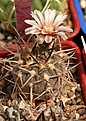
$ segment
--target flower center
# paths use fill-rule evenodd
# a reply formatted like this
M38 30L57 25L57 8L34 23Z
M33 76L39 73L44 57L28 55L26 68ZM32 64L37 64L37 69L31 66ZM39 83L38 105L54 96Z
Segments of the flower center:
M51 33L51 32L53 29L54 28L50 25L48 23L45 27L44 25L44 29L46 33Z

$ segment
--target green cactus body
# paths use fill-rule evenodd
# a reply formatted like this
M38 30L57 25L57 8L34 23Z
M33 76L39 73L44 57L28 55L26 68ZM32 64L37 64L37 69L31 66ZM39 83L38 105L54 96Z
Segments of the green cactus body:
M43 6L41 0L31 0L31 8L33 12L35 9L36 9L41 11L43 8Z
M0 11L0 19L7 26L7 24L9 24L9 22L12 22L13 21L12 25L16 26L15 9L14 12L12 14L11 18L9 19L12 10L14 5L14 3L10 1L7 0L2 0L0 1L0 7L2 11ZM12 27L9 25L8 28ZM3 11L3 12L2 11Z
M53 52L50 58L47 62L43 68L40 68L40 67L37 63L33 58L29 56L28 61L28 66L27 63L21 51L20 54L23 62L21 66L21 64L17 64L13 63L12 66L14 65L13 71L17 73L18 75L17 75L13 73L12 73L15 83L18 76L20 72L21 72L22 75L22 79L21 79L19 78L18 83L23 91L24 93L28 93L29 95L30 91L30 87L31 89L30 85L34 85L32 86L33 88L33 97L34 99L39 96L39 98L40 99L45 99L50 97L51 96L49 92L49 91L50 90L53 95L53 91L52 90L58 89L58 80L59 76L61 79L61 77L65 79L66 79L67 73L65 69L66 69L66 66L65 61L67 61L67 56L64 62L64 59L61 58L63 57L58 54L56 54ZM40 58L44 56L42 55L38 55L39 59L38 57L37 59L40 64L42 64L42 62L43 58ZM13 60L16 60L18 62L19 62L19 58L18 57ZM35 58L36 58L35 53L32 56ZM49 54L46 50L46 54L48 55ZM63 65L62 66L61 61L63 61ZM25 51L27 52L26 49ZM55 49L54 51L56 52ZM22 84L21 81L21 80L22 80ZM28 52L27 54L29 54ZM44 60L46 60L45 58ZM47 89L49 88L49 90ZM42 95L40 96L38 95Z

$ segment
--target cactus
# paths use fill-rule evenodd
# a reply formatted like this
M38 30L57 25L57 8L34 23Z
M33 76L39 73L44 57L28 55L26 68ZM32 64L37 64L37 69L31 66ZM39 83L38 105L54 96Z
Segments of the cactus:
M13 86L11 96L12 100L13 99L19 95L25 104L29 105L27 106L26 106L30 114L28 117L28 120L37 120L38 116L41 113L40 110L43 111L50 109L54 107L55 108L54 115L56 115L57 109L58 109L59 112L59 106L62 100L62 102L65 107L65 101L68 100L65 96L66 92L62 91L65 90L65 85L68 86L73 87L73 88L77 85L74 83L74 79L71 73L69 65L74 63L70 61L74 58L73 56L74 54L73 49L65 50L59 50L59 43L55 44L54 45L53 51L49 59L45 65L41 69L39 64L42 64L43 60L45 62L47 58L42 55L38 54L36 59L37 50L41 49L37 46L35 46L35 49L33 54L32 55L30 54L33 49L33 47L29 47L28 49L27 43L23 48L20 44L18 40L17 41L17 47L19 46L21 48L17 48L17 52L17 53L12 54L13 56L4 59L0 59L0 62L2 66L1 68L2 72L4 68L5 72L5 73L3 77L5 80L6 81L11 82ZM49 105L45 108L40 109L40 105L36 104L37 102L38 101L42 101L42 105L44 105L47 100L51 100L50 101ZM50 56L50 52L46 51L46 56ZM38 114L36 117L35 114L36 111ZM29 100L29 104L28 104L26 100ZM35 105L35 110L34 107L34 103ZM45 115L46 117L44 118L47 118L47 116ZM45 50L45 49L46 48L42 49ZM54 117L56 118L58 116Z
M32 0L31 1L31 10L33 11L37 9L38 10L42 11L42 10L46 4L46 2L49 0L34 0L36 1ZM52 9L56 9L57 13L57 14L61 11L63 10L64 4L64 0L59 0L60 2L60 4L57 4L59 3L55 0L50 0L49 3L50 4L49 8Z
M62 11L63 13L64 6L64 2L65 4L64 0L59 0L60 2L60 4L58 4L56 0L52 0L51 2L50 0L50 9L56 9L57 14L58 16L58 13Z
M14 3L8 0L1 0L0 3L0 10L1 8L0 13L0 21L2 21L5 25L7 29L12 28L12 24L14 26L16 26L16 22L15 13Z
M36 9L41 11L43 8L43 6L41 0L31 0L31 7L32 11Z
M19 57L13 57L15 61L12 62L11 69L13 66L12 74L14 78L15 83L16 82L18 78L18 83L21 88L22 89L24 93L28 93L28 97L30 93L31 85L32 85L33 100L39 99L39 100L43 99L47 99L52 95L53 97L54 93L54 90L57 89L58 89L58 78L60 77L62 81L64 77L64 82L67 78L67 81L72 79L73 80L72 76L68 77L70 71L68 72L66 71L70 68L68 67L67 69L67 65L65 63L69 57L68 54L62 52L65 57L63 58L61 53L59 50L58 54L56 50L54 50L54 51L49 59L45 65L46 66L40 67L39 63L40 65L43 61L45 62L46 60L43 55L38 55L39 60L39 62L37 58L36 60L34 59L36 54L34 51L34 56L30 56L28 50L28 48L24 50L21 46L21 52L19 53ZM46 55L50 56L49 55L49 54L46 50ZM24 55L28 55L30 57L28 57ZM57 48L59 49L58 45ZM28 60L26 59L27 57L28 59ZM14 73L15 71L16 73L16 74ZM50 91L51 93L48 92ZM29 96L28 98L30 98ZM37 48L38 50L38 47Z

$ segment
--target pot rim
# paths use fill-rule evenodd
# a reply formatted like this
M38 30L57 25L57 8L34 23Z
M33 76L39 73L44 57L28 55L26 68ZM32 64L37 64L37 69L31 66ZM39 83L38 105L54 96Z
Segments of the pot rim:
M82 10L80 6L80 4L78 0L73 0L77 13L79 20L81 28L85 35L86 33L86 28L85 21L83 15Z
M74 3L74 1L73 0L69 0L68 3L69 3L69 7L72 17L74 27L74 31L69 35L68 36L68 40L71 39L72 39L79 33L80 29L80 25L78 17Z
M86 56L85 49L83 47L82 52L85 64L86 67Z
M83 63L81 55L81 52L78 46L73 42L69 40L65 41L62 43L62 46L66 46L65 45L70 47L68 48L76 48L75 51L75 56L77 57L76 62L77 64L80 63L77 67L78 75L82 89L83 97L86 105L86 76ZM66 50L66 47L65 48Z

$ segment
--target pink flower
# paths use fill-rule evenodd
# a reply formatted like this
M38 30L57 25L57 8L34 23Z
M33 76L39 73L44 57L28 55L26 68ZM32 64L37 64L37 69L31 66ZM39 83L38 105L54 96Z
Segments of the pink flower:
M37 36L37 40L38 44L42 44L45 40L46 43L50 43L59 36L61 36L65 41L67 38L67 37L64 32L65 31L67 31L72 32L73 30L62 25L63 21L67 18L67 15L60 14L56 17L55 18L56 14L56 10L53 10L47 9L44 14L44 17L42 13L43 12L37 11L39 10L35 10L33 11L35 12L30 15L35 19L33 20L25 20L26 23L32 25L32 27L30 27L26 29L25 28L25 32L26 36L28 34L36 34Z

